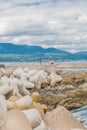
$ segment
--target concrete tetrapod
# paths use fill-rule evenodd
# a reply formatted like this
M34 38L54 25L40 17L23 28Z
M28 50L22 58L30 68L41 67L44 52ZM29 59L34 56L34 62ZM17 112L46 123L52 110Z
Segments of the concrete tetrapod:
M29 122L27 118L24 114L24 113L18 110L10 110L12 111L8 111L7 114L6 123L5 130L32 130L32 129Z

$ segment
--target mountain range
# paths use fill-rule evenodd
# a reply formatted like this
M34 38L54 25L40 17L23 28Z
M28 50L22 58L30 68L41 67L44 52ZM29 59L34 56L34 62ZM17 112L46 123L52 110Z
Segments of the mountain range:
M18 45L10 43L0 43L0 62L29 62L33 61L33 62L37 61L37 62L42 60L45 61L51 60L58 61L74 61L83 60L87 60L87 52L83 52L73 53L75 54L71 53L61 50L54 48L43 48L39 46L34 46L22 45Z

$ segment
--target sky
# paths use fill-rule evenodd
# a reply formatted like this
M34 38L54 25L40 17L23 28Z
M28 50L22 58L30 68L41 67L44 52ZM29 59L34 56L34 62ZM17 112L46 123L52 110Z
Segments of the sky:
M74 52L83 51L87 51L87 0L0 0L0 43L4 43L7 42L17 44L38 45L46 48L49 47L53 47L74 53Z

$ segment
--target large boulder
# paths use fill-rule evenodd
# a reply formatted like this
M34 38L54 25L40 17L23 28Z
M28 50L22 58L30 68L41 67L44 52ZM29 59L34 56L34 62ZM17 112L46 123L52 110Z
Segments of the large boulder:
M86 130L81 123L77 121L75 117L72 116L72 115L68 110L61 106L58 107L49 113L45 116L45 120L48 126L51 126L49 127L53 130L68 130L77 129L81 129Z

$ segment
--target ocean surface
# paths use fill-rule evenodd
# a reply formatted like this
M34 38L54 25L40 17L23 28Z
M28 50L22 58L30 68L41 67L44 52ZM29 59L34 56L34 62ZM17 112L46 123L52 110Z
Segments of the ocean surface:
M71 111L74 117L76 117L78 121L82 122L85 128L87 128L87 106L83 106L85 107L82 107L78 109L77 109Z

